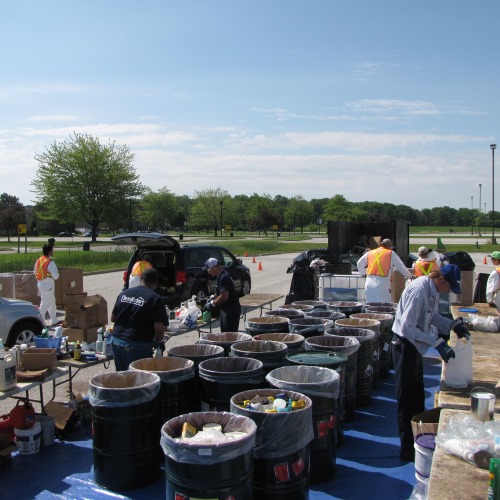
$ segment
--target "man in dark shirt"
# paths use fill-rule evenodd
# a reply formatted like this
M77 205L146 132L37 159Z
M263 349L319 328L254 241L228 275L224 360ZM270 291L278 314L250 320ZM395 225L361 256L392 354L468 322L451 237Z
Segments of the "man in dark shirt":
M165 306L162 299L154 290L158 282L158 272L150 267L143 272L140 285L123 291L118 297L112 312L111 319L114 323L112 337L112 344L116 371L128 370L130 363L137 360L151 357L153 348L157 342L163 342L165 326L169 324Z
M207 303L206 309L211 310L214 306L218 306L220 310L220 328L221 332L238 332L239 324L241 313L241 308L238 296L235 290L234 283L229 273L223 269L221 263L214 258L209 258L206 262L204 268L210 276L217 278L216 285L216 291L215 298Z

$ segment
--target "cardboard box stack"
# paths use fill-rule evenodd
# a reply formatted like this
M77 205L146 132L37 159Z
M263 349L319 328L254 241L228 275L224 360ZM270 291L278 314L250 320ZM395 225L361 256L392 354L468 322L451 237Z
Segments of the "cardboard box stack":
M55 291L56 303L58 307L63 308L65 305L65 298L67 294L83 293L83 269L77 268L59 268L59 277L55 282Z
M69 342L80 341L85 341L89 343L95 342L97 338L97 332L99 328L107 324L108 320L107 302L102 296L98 295L87 296L87 292L67 294L65 297L65 313L66 311L65 323L67 327L63 332L63 336L67 336Z
M29 301L36 305L40 305L40 297L38 294L37 281L33 271L18 271L20 272L4 273L0 273L0 296L7 298L15 298Z

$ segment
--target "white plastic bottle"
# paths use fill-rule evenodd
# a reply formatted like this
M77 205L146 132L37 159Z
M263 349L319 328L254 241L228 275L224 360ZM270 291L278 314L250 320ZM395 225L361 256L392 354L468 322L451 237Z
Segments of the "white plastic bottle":
M102 330L101 328L98 332L98 333L95 350L96 354L102 354L103 352L103 337Z

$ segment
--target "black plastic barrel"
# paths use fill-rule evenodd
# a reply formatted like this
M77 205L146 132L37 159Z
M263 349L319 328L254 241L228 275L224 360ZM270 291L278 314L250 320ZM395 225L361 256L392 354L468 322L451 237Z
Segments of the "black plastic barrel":
M304 312L300 310L296 309L283 309L279 308L274 310L266 311L263 316L274 316L286 318L287 320L303 318L304 316Z
M242 342L235 344L231 347L231 352L230 356L235 357L242 357L258 359L263 363L263 369L266 374L273 369L281 366L285 364L288 351L287 345L281 342L257 340L251 340L253 341Z
M315 366L296 366L281 367L270 372L266 377L271 386L283 390L294 390L308 396L312 401L312 411L314 438L310 444L310 483L322 482L331 478L335 475L337 431L337 410L339 393L340 377L339 373L333 369Z
M338 319L342 319L347 318L345 314L339 311L327 309L327 310L317 309L319 310L315 310L308 312L304 313L304 318L318 318L330 320L334 321Z
M366 302L365 305L364 309L366 309L366 307L380 307L378 306L385 307L391 307L395 309L397 308L398 303L390 302Z
M257 359L240 357L225 357L206 360L200 363L199 368L199 374L202 388L201 395L201 406L203 411L230 411L230 400L233 395L242 391L260 388L265 385L265 376L263 362Z
M259 317L255 317L245 320L245 328L248 334L252 336L262 333L289 333L289 326L288 319L280 316L261 316Z
M198 344L188 345L184 345L171 347L168 351L169 356L182 358L191 360L194 364L194 374L195 372L193 395L193 411L201 411L201 382L199 376L199 363L208 359L223 357L224 355L224 348L218 345Z
M130 364L129 369L155 373L159 376L161 384L160 391L161 426L166 422L166 421L179 415L193 411L196 407L197 402L193 399L194 383L194 362L190 360L186 359L171 357L154 357L134 361Z
M161 429L161 443L165 458L166 490L166 500L174 500L196 498L225 499L233 498L247 500L252 499L253 465L253 452L257 427L251 419L226 412L200 412L182 415L168 421ZM229 439L221 437L224 441L210 444L197 442L193 439L181 439L183 425L187 422L201 432L205 424L220 424L223 433L242 433L241 436Z
M372 388L378 387L379 375L379 339L381 335L381 324L378 320L362 318L355 318L351 316L351 317L344 320L339 320L334 324L341 326L367 329L372 330L375 334L372 344L373 354L372 369L373 367Z
M251 418L257 425L254 453L254 499L265 500L296 500L308 498L310 459L309 444L314 437L312 425L312 402L310 398L303 394L292 391L286 391L286 396L294 401L304 401L304 408L288 412L269 413L251 410L244 407L243 402L258 397L276 396L284 391L277 389L260 389L256 391L247 391L234 395L231 399L231 412Z
M289 324L290 332L293 333L298 333L306 338L313 336L322 335L327 327L328 328L333 327L333 320L325 320L321 318L302 318L304 319L290 320Z
M230 352L231 345L238 342L251 340L252 336L245 333L237 332L224 332L220 333L205 333L201 335L199 342L200 344L215 345L223 347L225 356L229 356Z
M306 306L311 307L314 309L327 309L328 305L325 301L319 300L302 300L300 301L291 302L293 306Z
M307 347L316 350L324 350L342 354L348 358L345 364L345 390L344 397L339 398L339 403L343 403L343 407L339 407L339 438L342 443L343 437L344 422L348 423L353 421L355 417L357 386L357 352L360 346L359 341L353 337L346 337L334 335L328 333L335 330L327 330L323 336L315 337L308 339Z
M301 351L305 349L304 348L305 339L303 335L292 333L268 333L264 334L260 334L253 337L254 340L259 340L281 342L285 344L288 348L288 353Z
M364 313L358 313L351 316L351 318L370 319L378 320L380 323L380 336L378 340L379 350L379 378L384 379L389 376L389 372L392 366L391 359L392 325L394 321L394 316L386 313L376 313L366 312Z
M357 368L356 407L362 407L370 406L371 398L371 393L373 386L373 344L375 340L375 332L367 329L353 327L343 326L336 323L335 328L327 330L326 334L331 334L341 336L347 336L356 338L360 342L360 347L357 352ZM340 320L341 322L347 320Z
M345 314L347 318L352 314L362 312L363 304L358 302L344 301L328 301L328 306L330 309L337 310Z
M374 306L366 305L364 309L366 313L375 313L390 314L394 316L397 308L393 306Z
M89 384L89 401L91 405L93 436L94 477L96 483L110 490L127 490L141 487L157 479L160 473L159 449L160 431L160 417L159 406L160 378L157 374L138 371L123 371L113 373L97 375L91 378Z
M314 310L314 306L300 304L294 303L297 305L293 305L293 303L291 304L284 304L279 306L278 309L292 309L299 310L303 312L312 311Z

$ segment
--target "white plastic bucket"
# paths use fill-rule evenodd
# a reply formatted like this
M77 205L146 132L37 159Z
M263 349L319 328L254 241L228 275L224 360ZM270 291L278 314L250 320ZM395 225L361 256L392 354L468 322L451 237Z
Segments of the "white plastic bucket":
M32 428L28 429L22 429L14 428L15 438L19 453L28 454L33 454L38 452L40 448L41 437L42 433L41 425L39 422L35 422Z
M42 443L44 446L53 445L55 438L55 418L51 416L45 415L35 415L35 421L40 423L42 431Z
M17 365L15 353L8 351L10 352L0 352L0 391L6 391L16 387L17 383L16 372Z
M416 472L415 474L416 482L414 490L414 493L416 493L420 494L420 497L416 496L415 498L427 498L428 488L429 483L429 479L430 478L421 476L420 474ZM413 494L412 497L413 499Z
M425 433L416 436L414 445L415 449L415 470L417 474L425 478L429 478L430 474L435 444L435 434Z

